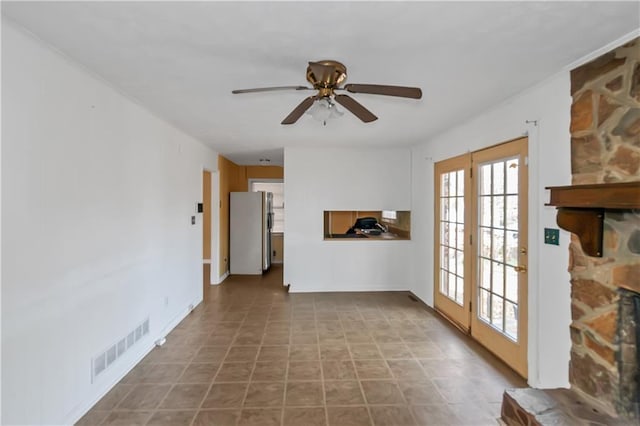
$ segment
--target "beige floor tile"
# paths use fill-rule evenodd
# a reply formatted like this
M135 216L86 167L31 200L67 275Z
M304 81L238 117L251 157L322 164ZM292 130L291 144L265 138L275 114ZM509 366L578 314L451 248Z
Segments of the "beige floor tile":
M169 391L172 386L169 384L141 384L134 387L124 399L120 402L116 408L120 410L142 410L155 409Z
M326 405L361 405L365 403L359 383L356 381L325 381L324 384Z
M202 410L198 412L193 422L192 426L235 426L240 416L240 410L226 410L220 409L218 410Z
M265 345L288 345L290 342L290 337L288 332L268 332L264 334L262 342Z
M208 384L176 384L170 391L164 399L159 408L162 409L195 409L199 408L202 401L209 388Z
M124 398L134 387L134 385L119 383L106 394L92 409L98 411L107 410L105 411L111 410L117 406Z
M399 381L399 387L407 403L414 405L435 404L440 404L446 402L442 395L430 381L415 382L403 381Z
M244 407L277 407L283 405L284 395L284 390L285 386L283 382L277 383L257 382L250 384L247 393L244 403Z
M406 344L402 343L392 343L390 344L382 344L378 345L381 353L385 359L412 359L413 355Z
M403 380L421 380L427 378L421 366L417 361L413 360L387 360L387 363L393 375L396 379Z
M322 364L323 375L325 380L349 380L356 379L356 374L354 366L352 361L341 360L343 361L323 361Z
M229 348L228 346L204 346L198 350L192 362L211 363L221 363L226 355Z
M287 368L287 363L286 358L285 360L266 362L256 362L254 370L250 380L254 381L284 381L286 376Z
M193 363L188 366L177 381L177 382L182 383L210 383L213 379L219 367L219 364L205 363Z
M174 410L161 410L155 412L146 424L148 426L189 426L196 414L195 410L190 411L182 410L178 411Z
M414 426L416 423L412 416L411 412L407 406L370 406L370 412L375 426Z
M144 425L151 416L153 412L151 411L112 411L107 417L101 425L110 426L140 426Z
M237 426L281 426L282 411L281 409L243 409Z
M287 380L292 381L314 381L322 379L322 374L320 361L290 361L289 364L287 376Z
M306 344L316 345L318 342L318 337L317 332L307 332L295 334L291 334L291 343L297 345L308 345Z
M202 408L230 408L241 407L245 396L248 385L248 383L214 383L209 391L202 404Z
M319 349L318 345L291 345L289 355L289 361L304 361L319 360Z
M372 344L376 344L371 334L367 331L362 328L360 329L351 331L347 329L344 334L346 341L350 344L365 343Z
M363 407L327 407L328 417L328 422L330 426L370 426L371 424L370 416L366 407L362 406Z
M227 355L224 362L253 362L256 358L260 347L258 346L231 346Z
M289 358L288 357L289 347L288 345L281 345L269 346L263 345L260 349L257 359L260 362L277 361Z
M324 405L324 396L321 382L288 382L286 390L286 399L285 404L288 406L311 406Z
M447 404L432 404L428 405L422 405L410 406L414 417L419 425L432 426L462 426L463 424L457 417L454 411L450 409ZM476 426L474 425L465 425L468 426Z
M385 361L383 360L355 360L354 363L359 379L385 379L393 377Z
M284 411L283 426L326 426L326 415L324 407L287 407Z
M185 369L187 364L164 363L162 364L149 364L146 374L141 378L140 383L172 383L177 380Z
M350 344L349 347L353 360L363 360L382 359L382 356L379 350L377 345L373 344Z
M404 404L405 401L395 381L366 380L360 382L362 386L367 404Z
M320 355L322 360L346 360L351 359L351 355L346 344L326 345L320 344Z
M75 426L96 426L102 423L103 420L109 415L110 411L92 409L84 415L79 421L75 423Z
M249 381L253 368L254 364L251 362L240 362L238 363L235 362L231 363L224 363L220 368L214 380L217 382L244 382Z

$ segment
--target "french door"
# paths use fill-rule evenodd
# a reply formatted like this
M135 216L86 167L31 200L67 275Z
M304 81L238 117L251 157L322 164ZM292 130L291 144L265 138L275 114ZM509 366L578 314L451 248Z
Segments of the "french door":
M502 359L522 376L527 378L527 193L528 177L526 160L527 152L527 138L517 140L440 162L435 165L436 198L435 245L435 305L437 310L467 331L478 341Z

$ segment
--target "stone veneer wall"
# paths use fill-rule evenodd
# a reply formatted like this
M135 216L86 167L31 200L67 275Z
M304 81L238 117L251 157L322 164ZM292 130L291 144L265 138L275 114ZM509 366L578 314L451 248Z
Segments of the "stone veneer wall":
M620 286L640 294L640 211L606 212L604 227L604 251L602 259L585 255L576 236L571 236L569 269L572 286L572 305L570 381L573 389L577 389L602 403L612 412L630 415L623 405L621 393L630 390L625 387L628 382L637 383L637 377L621 377L620 300ZM573 102L571 112L571 163L573 184L640 181L640 39L636 39L570 72ZM627 344L624 353L630 352Z

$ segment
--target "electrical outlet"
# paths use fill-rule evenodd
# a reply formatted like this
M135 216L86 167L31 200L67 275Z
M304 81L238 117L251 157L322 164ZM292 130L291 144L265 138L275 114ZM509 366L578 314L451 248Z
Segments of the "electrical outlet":
M559 229L551 228L544 228L544 243L547 244L555 245L559 245Z

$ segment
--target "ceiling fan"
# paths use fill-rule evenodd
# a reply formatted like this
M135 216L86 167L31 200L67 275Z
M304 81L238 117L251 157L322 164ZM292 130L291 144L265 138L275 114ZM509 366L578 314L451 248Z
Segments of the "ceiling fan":
M324 104L324 108L328 111L335 110L333 100L355 115L365 123L374 121L379 118L354 99L346 94L336 94L335 91L346 91L354 93L374 94L419 99L423 96L420 88L399 86L367 84L347 84L342 87L339 86L347 79L346 66L335 60L325 60L315 62L310 62L307 68L306 77L313 87L299 86L287 86L232 90L233 94L288 90L318 90L317 94L306 98L280 123L284 125L295 123L316 101Z

